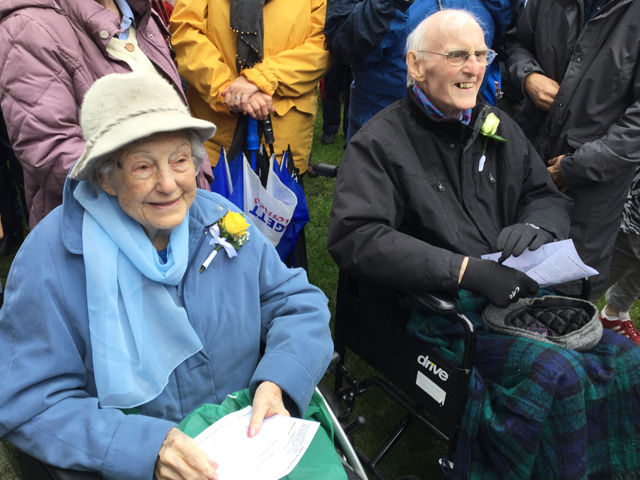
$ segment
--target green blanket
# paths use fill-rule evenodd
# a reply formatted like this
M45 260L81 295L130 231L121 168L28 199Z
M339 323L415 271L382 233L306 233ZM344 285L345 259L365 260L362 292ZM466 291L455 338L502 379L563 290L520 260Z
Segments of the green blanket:
M321 397L315 391L310 404L303 418L309 420L320 422L321 425L304 455L291 473L283 478L283 480L307 480L314 479L347 480L345 471L333 445L333 428L329 414ZM191 437L195 437L218 420L228 414L242 409L253 403L247 388L228 396L221 405L205 404L194 411L179 423L178 428Z

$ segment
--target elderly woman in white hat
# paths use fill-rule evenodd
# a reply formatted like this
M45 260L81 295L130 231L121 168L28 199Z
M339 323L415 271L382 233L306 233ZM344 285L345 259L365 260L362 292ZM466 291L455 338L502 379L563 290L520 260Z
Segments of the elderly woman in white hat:
M215 133L215 125L192 117L172 87L161 78L131 74L107 76L97 81L87 94L82 110L82 127L87 146L66 180L63 205L46 217L25 241L12 266L0 315L0 436L43 462L65 468L98 472L103 478L132 479L168 478L217 479L216 464L174 426L202 403L220 403L228 394L248 387L255 400L248 436L258 434L263 418L276 414L303 414L332 354L326 297L308 282L302 269L286 269L271 244L223 198L196 188L196 174L205 156L202 143ZM260 342L267 344L261 357ZM132 408L140 415L126 415Z

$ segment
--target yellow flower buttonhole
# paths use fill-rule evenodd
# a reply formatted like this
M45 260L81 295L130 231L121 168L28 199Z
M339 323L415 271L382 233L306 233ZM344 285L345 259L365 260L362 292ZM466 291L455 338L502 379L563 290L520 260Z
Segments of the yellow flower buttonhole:
M222 226L229 234L233 235L240 234L246 231L249 225L246 221L242 214L237 213L233 212L229 212L222 220Z
M482 126L481 131L484 135L491 136L496 134L500 121L494 113L490 113L487 117L483 125Z

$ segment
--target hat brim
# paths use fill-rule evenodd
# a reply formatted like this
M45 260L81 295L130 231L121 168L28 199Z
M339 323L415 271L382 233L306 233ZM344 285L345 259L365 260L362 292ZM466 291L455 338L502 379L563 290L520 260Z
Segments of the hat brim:
M127 119L104 132L90 147L87 145L81 156L74 165L69 175L73 179L80 181L88 180L94 163L105 156L113 153L134 142L158 133L186 130L192 131L203 144L215 134L216 126L212 123L192 117L188 114L176 111L161 111L159 112L148 112L142 115Z

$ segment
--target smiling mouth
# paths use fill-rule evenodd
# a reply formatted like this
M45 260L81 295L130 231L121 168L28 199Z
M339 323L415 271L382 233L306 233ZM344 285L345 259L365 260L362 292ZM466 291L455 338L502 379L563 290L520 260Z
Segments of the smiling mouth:
M464 89L470 89L474 87L475 86L475 82L470 82L462 83L463 82L454 84L457 88Z
M150 206L151 205L158 208L163 208L175 206L178 202L180 198L176 198L176 199L166 202L150 202Z

